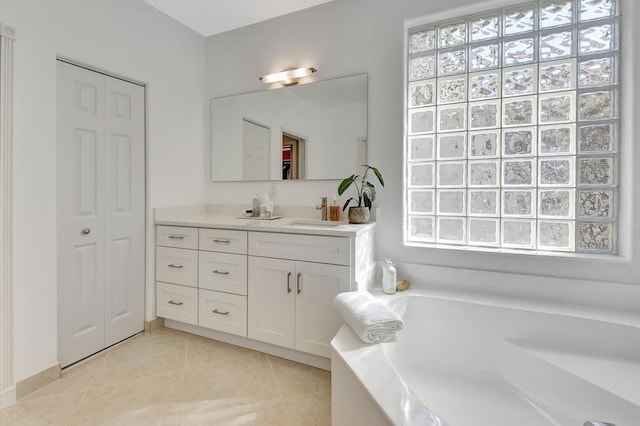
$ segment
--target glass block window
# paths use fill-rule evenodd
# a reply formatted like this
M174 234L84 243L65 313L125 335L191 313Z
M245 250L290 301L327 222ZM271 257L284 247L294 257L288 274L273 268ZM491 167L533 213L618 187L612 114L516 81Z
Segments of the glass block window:
M619 108L620 19L617 0L540 0L408 29L406 116L405 242L414 245L459 245L483 248L548 251L616 253L618 188Z

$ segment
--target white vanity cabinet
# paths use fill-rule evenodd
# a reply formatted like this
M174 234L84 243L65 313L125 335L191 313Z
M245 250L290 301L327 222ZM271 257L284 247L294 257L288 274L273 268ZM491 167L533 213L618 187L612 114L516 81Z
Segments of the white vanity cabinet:
M351 290L351 242L349 238L249 232L248 287L248 337L257 340L325 357L330 356L330 341L341 326L341 321L332 304L334 298L338 293ZM317 262L307 262L314 258Z

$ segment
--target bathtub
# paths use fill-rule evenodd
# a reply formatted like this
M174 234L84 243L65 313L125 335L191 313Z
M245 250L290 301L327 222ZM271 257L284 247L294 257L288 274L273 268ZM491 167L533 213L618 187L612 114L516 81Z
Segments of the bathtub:
M516 300L487 300L444 297L412 291L380 298L403 317L404 327L395 343L367 345L358 339L348 326L344 325L332 341L332 426L377 425L522 426L552 425L581 426L588 420L606 421L621 426L640 426L640 324L629 321L616 321L605 318L595 318L583 310L549 306L528 305Z

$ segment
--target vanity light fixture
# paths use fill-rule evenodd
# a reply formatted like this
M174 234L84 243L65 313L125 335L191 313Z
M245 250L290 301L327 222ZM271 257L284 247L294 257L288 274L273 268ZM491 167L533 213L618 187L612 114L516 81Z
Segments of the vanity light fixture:
M280 82L285 86L293 85L298 84L300 78L308 77L317 71L314 67L307 67L305 68L289 68L277 73L270 74L263 76L259 78L262 82L267 84L271 83Z

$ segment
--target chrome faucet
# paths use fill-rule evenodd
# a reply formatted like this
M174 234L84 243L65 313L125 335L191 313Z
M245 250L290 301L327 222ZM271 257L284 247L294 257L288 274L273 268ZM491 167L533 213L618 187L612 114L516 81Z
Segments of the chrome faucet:
M327 213L328 208L327 203L327 197L321 197L321 205L316 205L316 210L322 210L322 215L321 219L324 221L328 220Z
M605 422L599 421L586 421L583 426L617 426L612 423Z

